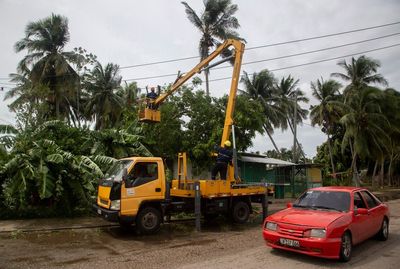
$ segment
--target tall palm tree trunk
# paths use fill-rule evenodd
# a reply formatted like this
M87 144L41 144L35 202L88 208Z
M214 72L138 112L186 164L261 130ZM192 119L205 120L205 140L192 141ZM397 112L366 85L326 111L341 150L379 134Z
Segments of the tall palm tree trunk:
M371 182L371 186L373 187L376 179L376 175L378 164L378 160L376 160L375 163L373 173Z
M360 183L358 175L357 162L357 154L353 149L354 145L353 147L351 144L350 142L351 148L352 153L353 151L353 157L351 166L353 174L352 178L354 186L359 187L360 187Z
M304 157L304 161L306 158L304 152L301 146L300 145L299 141L298 140L296 136L296 144L298 149L300 149L300 154L301 152L303 159ZM294 129L290 120L288 118L287 121L293 135L294 135Z
M331 143L331 139L328 133L328 147L330 158L332 170L333 175L334 173L334 178L336 178L336 174L335 167L333 159L332 148Z
M394 154L393 149L390 155L390 158L388 170L388 186L391 186L392 184L392 166L394 158Z
M264 128L266 132L269 137L269 138L278 154L281 155L280 151L275 142L273 138L271 133L265 128Z
M381 162L380 177L380 187L383 188L384 186L384 160L385 160L382 156Z

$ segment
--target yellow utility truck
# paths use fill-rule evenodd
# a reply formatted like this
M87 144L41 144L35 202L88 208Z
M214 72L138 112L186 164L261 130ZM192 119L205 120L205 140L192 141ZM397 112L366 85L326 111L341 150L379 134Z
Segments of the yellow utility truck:
M247 221L252 210L252 203L261 203L264 210L266 206L267 187L262 184L248 184L242 183L238 174L235 150L235 141L233 123L233 116L239 78L244 45L241 41L228 39L190 71L179 77L169 90L157 97L139 111L140 121L152 123L161 121L159 107L167 97L175 92L192 76L205 70L227 61L233 61L233 71L221 142L221 146L232 137L234 147L233 162L228 167L227 180L198 179L188 179L186 153L178 153L178 177L170 182L166 181L165 168L162 158L154 157L131 157L122 159L112 166L104 179L99 180L97 203L93 206L97 213L107 220L117 222L123 225L135 224L137 229L140 233L149 234L156 232L165 219L175 213L188 212L192 213L196 212L196 216L202 215L206 218L212 218L223 214L229 216L231 220L237 223L243 223ZM231 56L215 63L210 64L212 60L230 48Z

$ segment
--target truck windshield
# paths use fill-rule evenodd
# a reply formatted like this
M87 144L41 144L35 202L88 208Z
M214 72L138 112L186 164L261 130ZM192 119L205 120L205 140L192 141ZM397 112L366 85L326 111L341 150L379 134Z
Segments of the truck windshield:
M311 190L306 192L301 195L293 206L299 208L303 208L319 210L331 210L340 211L344 212L349 210L350 206L350 195L348 192L334 191L317 191Z
M131 165L133 161L131 160L121 160L119 161L118 161L109 168L105 175L106 179L107 180L116 182L120 182L122 181L122 177L123 169L126 168L128 169L130 165Z

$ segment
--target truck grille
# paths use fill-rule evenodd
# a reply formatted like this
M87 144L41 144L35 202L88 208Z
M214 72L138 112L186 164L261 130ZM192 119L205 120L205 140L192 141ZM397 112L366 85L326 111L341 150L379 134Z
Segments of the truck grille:
M106 206L108 206L108 200L105 200L100 198L100 203Z

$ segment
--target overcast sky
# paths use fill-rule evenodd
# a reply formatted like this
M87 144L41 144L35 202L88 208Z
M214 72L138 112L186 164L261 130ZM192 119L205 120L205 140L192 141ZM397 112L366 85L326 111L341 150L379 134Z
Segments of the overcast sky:
M24 30L27 23L47 17L53 13L68 17L71 40L65 50L80 46L97 55L100 62L104 64L110 62L125 66L197 55L200 34L187 19L181 1L171 0L122 1L42 0L31 1L13 0L0 0L0 31L2 35L0 46L0 85L5 88L0 94L0 124L15 123L14 115L8 111L7 102L3 102L4 93L10 86L5 78L16 70L16 66L26 52L16 54L13 49L14 43L24 37ZM247 47L251 47L375 26L399 21L400 7L400 0L338 0L334 1L312 0L232 0L239 8L236 15L242 27L237 31L247 40ZM243 62L265 59L335 46L396 33L400 32L400 23L392 26L366 31L303 42L246 51ZM263 69L274 69L347 55L400 43L400 36L396 35L391 37L317 53L254 64L244 65L241 69L249 73L257 72ZM336 60L316 64L273 72L279 79L290 74L300 80L299 86L311 100L310 104L301 104L306 108L315 103L311 96L310 83L321 77L328 79L331 72L341 72ZM394 47L365 54L380 61L382 65L380 72L389 82L389 86L400 90L400 47ZM175 73L179 70L187 71L197 63L196 59L122 70L121 74L125 80ZM316 152L316 147L327 139L318 127L311 127L308 120L298 128L298 136L308 157L313 157ZM276 130L274 137L279 147L291 147L293 143L293 135ZM259 135L253 141L254 147L250 150L264 152L273 147L267 137ZM211 95L219 97L228 92L229 81L211 82ZM175 80L174 76L148 80L138 80L138 86L169 84ZM212 70L210 80L230 76L231 69ZM199 0L188 0L189 5L199 13L203 8L203 2Z

